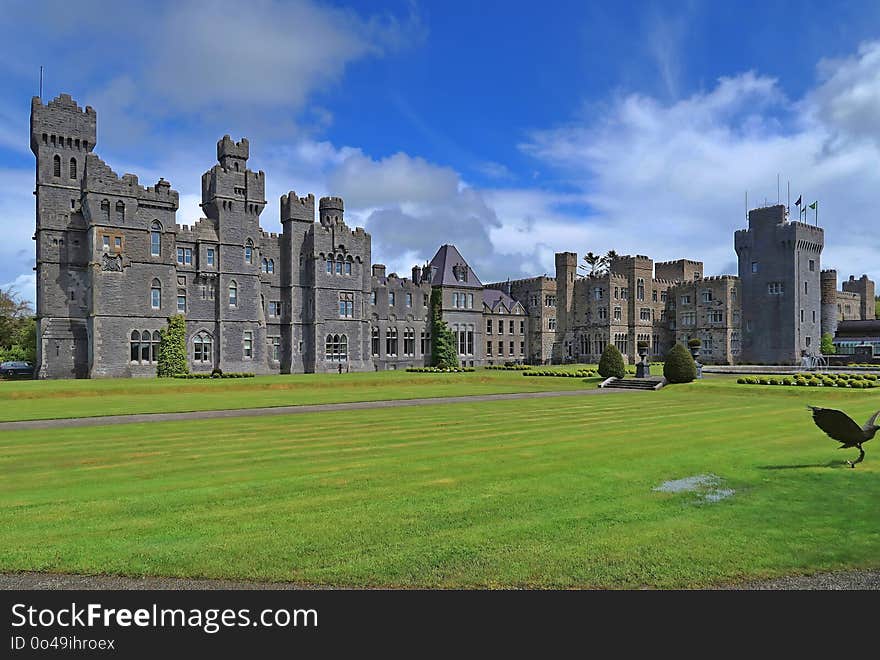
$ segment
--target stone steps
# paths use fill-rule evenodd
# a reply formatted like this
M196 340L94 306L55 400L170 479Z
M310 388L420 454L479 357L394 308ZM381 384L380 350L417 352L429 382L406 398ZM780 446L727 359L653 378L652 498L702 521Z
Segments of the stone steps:
M665 385L665 379L653 378L625 378L623 379L611 378L601 384L601 387L609 389L627 389L634 390L653 391L659 389Z

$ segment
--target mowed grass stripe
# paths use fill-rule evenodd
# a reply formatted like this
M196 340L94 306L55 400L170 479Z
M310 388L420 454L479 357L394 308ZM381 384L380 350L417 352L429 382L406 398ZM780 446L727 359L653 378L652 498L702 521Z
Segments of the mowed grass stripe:
M791 393L707 382L641 396L495 402L282 417L190 422L183 431L175 424L147 425L125 439L126 426L60 430L39 441L40 451L14 456L0 450L2 472L15 475L0 486L0 522L9 533L0 542L0 568L299 580L326 584L406 586L692 586L725 580L795 571L877 565L879 475L870 458L856 470L838 469L844 453L814 428L804 407L818 392ZM738 494L711 506L690 495L655 493L651 489L664 480L708 472L719 474ZM879 405L874 392L821 393L859 419ZM113 466L104 470L57 469L59 461L101 460ZM15 432L2 445L21 451L37 432ZM169 452L162 459L131 455L148 451Z

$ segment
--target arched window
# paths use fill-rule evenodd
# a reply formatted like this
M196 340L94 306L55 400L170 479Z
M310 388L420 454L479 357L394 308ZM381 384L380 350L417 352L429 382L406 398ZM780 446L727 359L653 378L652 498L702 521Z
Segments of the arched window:
M347 337L345 334L341 335L336 334L332 336L328 334L325 339L325 359L329 361L347 361Z
M121 200L116 202L116 221L123 224L125 215L125 205Z
M263 257L261 264L261 271L265 273L268 272L268 259L264 258Z
M193 342L194 347L193 356L193 361L203 363L213 361L213 344L211 335L203 330L195 335Z
M344 259L342 255L337 255L336 262L336 268L335 270L336 274L342 274L343 270L343 267Z
M237 285L234 279L229 285L228 292L229 290L229 306L233 307L237 305Z
M140 345L141 353L141 364L148 364L151 359L151 335L150 331L144 330L141 334L141 341Z
M274 261L275 260L271 259L268 262L267 269L267 273L274 274Z
M130 360L133 364L139 362L140 352L140 332L136 330L131 332L130 347Z
M253 256L253 243L251 239L247 239L245 246L245 262L248 264L252 264Z
M353 261L351 256L349 256L346 260L344 266L344 270L346 275L351 275L352 273L352 261Z
M160 335L159 331L153 331L151 341L151 362L155 363L158 362L158 351L160 339Z
M333 255L328 255L326 262L326 271L328 274L332 274L334 269L334 264Z
M161 282L157 279L153 279L151 286L150 294L151 306L154 309L159 309L161 306Z
M104 199L101 203L101 210L105 220L109 222L110 218L110 204L108 200Z
M77 178L77 162L75 158L71 158L69 165L69 176L72 180Z
M53 173L55 177L61 177L61 160L59 155L55 155L53 159Z
M379 356L380 348L380 331L378 327L372 327L371 344L371 354L377 357Z
M239 164L236 160L234 163L234 167L235 171L239 171Z
M344 334L340 336L339 345L339 361L347 361L347 335Z
M396 328L389 328L386 332L386 355L390 357L397 356L398 350L398 333Z
M151 225L150 241L151 249L151 256L160 256L161 252L161 224L157 221L153 221Z

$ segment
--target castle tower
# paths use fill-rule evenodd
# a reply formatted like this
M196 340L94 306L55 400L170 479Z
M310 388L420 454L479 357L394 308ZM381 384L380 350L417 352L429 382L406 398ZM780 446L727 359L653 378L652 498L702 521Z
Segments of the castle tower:
M820 276L821 288L821 334L829 334L833 337L837 329L837 320L838 316L837 307L837 270L821 270Z
M344 224L344 203L342 198L338 197L322 197L319 201L319 208L320 224L325 227L332 227L340 224Z
M631 363L635 363L637 359L637 342L640 337L648 337L649 343L653 330L653 319L651 313L651 295L654 267L653 261L649 257L641 255L620 257L611 264L611 269L614 274L622 275L626 278L628 293L626 302L628 325L627 331L628 337L627 345L628 353L627 357ZM642 314L642 310L647 310L646 314Z
M748 216L749 229L736 231L734 241L739 263L739 275L742 286L742 360L746 363L797 364L800 360L802 352L819 353L821 331L821 299L820 256L825 242L823 229L805 223L789 221L784 204L750 210Z
M577 254L571 252L555 253L557 293L556 322L556 336L553 347L553 361L564 361L574 350L574 338L575 306L574 295L577 265Z
M94 149L96 138L96 112L89 106L82 110L68 94L63 94L44 105L39 97L32 98L30 125L30 145L36 159L36 269L37 364L34 371L39 378L86 377L88 368L88 269L87 230L82 211L82 183L87 155ZM47 359L47 352L51 352L52 360Z
M300 198L293 190L280 197L280 220L283 228L281 281L283 305L282 324L282 346L281 373L294 373L314 370L314 294L313 289L316 276L315 269L321 266L313 257L313 229L315 218L315 199L313 194Z
M875 297L875 283L864 274L857 280L851 275L848 281L844 281L842 285L843 291L859 294L860 299L860 319L865 320L869 320L874 319L876 314Z

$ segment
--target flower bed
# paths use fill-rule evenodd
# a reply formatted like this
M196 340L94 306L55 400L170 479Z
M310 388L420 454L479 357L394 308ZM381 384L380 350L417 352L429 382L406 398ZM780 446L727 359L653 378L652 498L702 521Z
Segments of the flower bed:
M875 374L851 374L823 373L819 374L809 373L799 373L792 376L751 376L738 378L736 383L748 385L775 385L813 387L847 387L857 389L864 389L880 387L880 382Z
M250 378L255 377L255 373L235 372L227 372L223 373L198 373L178 374L173 376L174 378L183 379L203 379L220 378L224 379L231 378Z
M560 377L566 377L579 378L594 377L598 375L598 372L594 370L562 371L544 370L539 370L522 372L524 376L537 376Z
M470 367L458 367L450 368L428 367L410 367L405 370L412 373L465 373L474 372L476 368Z

